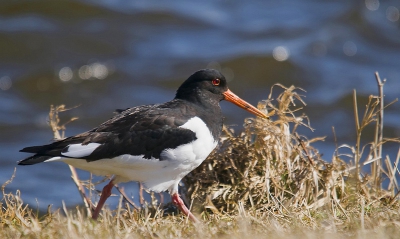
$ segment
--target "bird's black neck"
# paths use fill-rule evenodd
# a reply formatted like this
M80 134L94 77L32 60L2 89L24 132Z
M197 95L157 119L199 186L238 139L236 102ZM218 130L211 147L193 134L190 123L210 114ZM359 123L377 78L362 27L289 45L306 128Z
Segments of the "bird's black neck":
M186 92L178 91L176 95L175 100L186 102L196 111L196 115L203 120L210 129L211 132L215 139L217 140L220 136L222 128L222 114L221 109L219 104L220 100L216 99L215 95L208 91L203 91L196 89L191 89L191 92Z
M178 90L176 94L175 99L185 100L186 101L196 104L196 105L205 107L212 111L212 110L216 110L217 107L220 110L219 102L222 100L216 97L216 95L208 91L201 90L198 88L192 88L188 89L178 89Z

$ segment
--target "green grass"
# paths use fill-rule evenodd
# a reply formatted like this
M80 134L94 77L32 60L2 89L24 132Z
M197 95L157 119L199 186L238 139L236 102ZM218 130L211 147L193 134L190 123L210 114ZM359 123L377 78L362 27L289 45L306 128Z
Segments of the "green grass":
M398 182L399 172L397 167L400 155L393 159L388 158L382 150L381 145L389 141L398 143L399 139L385 139L382 134L384 109L383 98L383 83L376 74L380 95L370 97L362 117L358 107L356 94L354 91L354 105L356 132L356 140L354 145L339 146L336 153L331 160L324 160L312 143L324 138L309 139L296 133L298 127L310 127L307 116L300 112L305 105L299 93L301 89L293 87L286 88L276 84L273 89L282 92L276 100L271 97L259 104L260 109L268 110L272 120L255 119L251 118L245 120L243 132L235 134L232 129L224 128L224 134L220 141L220 145L201 166L184 178L184 193L188 204L192 204L192 210L203 222L195 225L181 214L165 216L162 210L157 207L157 201L149 202L149 209L136 210L120 196L120 204L116 210L104 209L99 220L95 222L87 216L91 212L85 208L48 210L47 214L39 215L22 202L22 197L20 192L6 194L4 189L12 180L5 183L2 188L3 196L0 202L2 209L0 213L0 238L180 238L355 238L400 238L400 210ZM63 130L58 124L58 112L63 111L64 107L52 107L53 131ZM368 126L376 127L374 137L370 139L364 137L363 130ZM87 185L91 191L93 184L81 183L75 175L75 182L81 187ZM341 154L343 146L350 150L350 154ZM366 145L360 145L360 142L370 142ZM366 175L367 166L371 173ZM91 204L88 198L85 203Z

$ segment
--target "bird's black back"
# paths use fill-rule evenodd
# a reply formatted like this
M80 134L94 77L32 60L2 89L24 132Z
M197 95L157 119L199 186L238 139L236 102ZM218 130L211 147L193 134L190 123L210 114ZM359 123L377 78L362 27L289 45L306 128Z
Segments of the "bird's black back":
M213 110L205 109L201 106L179 99L175 99L164 104L139 106L122 111L106 122L91 130L81 134L63 139L47 145L28 147L21 150L21 152L35 153L35 155L23 160L18 163L21 165L27 165L42 162L50 158L57 156L63 156L61 153L68 151L68 145L75 144L82 144L97 143L101 144L91 154L80 158L92 161L107 158L112 158L123 154L138 155L142 155L148 159L152 158L163 160L160 156L162 151L169 148L175 148L182 144L184 144L194 141L196 137L195 133L188 129L179 128L190 119L196 116L203 120L210 130L215 140L219 138L222 127L222 115L219 107Z

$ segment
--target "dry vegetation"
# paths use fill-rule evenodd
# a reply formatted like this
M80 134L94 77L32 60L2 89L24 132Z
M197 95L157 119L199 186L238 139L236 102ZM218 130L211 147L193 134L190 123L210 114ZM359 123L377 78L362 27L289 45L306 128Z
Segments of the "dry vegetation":
M301 89L274 85L273 90L283 91L275 101L270 94L268 99L260 103L259 107L268 109L273 121L249 118L245 120L244 131L236 136L230 128L225 128L220 145L200 167L184 179L185 188L182 193L188 198L187 203L193 205L193 211L202 217L202 225L194 225L181 215L175 216L164 216L162 210L153 208L153 213L133 208L121 195L120 205L116 211L104 210L98 223L85 216L91 212L80 209L68 211L64 208L39 216L22 202L20 192L5 194L4 189L10 181L3 184L0 217L0 238L18 238L22 237L35 238L127 238L137 237L150 238L209 238L213 237L232 238L254 237L261 238L400 238L400 210L398 181L400 154L392 160L382 152L382 144L388 141L400 142L396 139L386 139L382 137L384 104L383 99L383 83L376 73L379 90L379 95L370 97L362 118L359 117L356 93L354 91L354 102L356 133L356 141L354 146L339 146L330 163L322 159L317 149L311 143L324 138L308 139L296 133L298 127L310 127L306 115L301 115L301 107L295 105L305 105L299 93ZM372 124L376 127L375 136L366 146L360 145L362 133L366 126ZM76 175L72 175L80 191L84 195L84 191ZM340 154L343 147L352 153ZM89 208L91 203L86 197L85 201Z

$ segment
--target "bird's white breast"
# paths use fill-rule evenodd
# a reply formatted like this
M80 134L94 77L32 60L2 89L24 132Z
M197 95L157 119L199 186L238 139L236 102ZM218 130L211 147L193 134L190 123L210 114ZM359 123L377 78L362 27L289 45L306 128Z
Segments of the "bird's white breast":
M200 164L212 151L216 147L217 143L217 139L214 139L209 129L205 123L198 117L193 117L183 125L179 127L183 128L188 129L194 132L196 136L196 140L187 144L181 145L174 149L167 149L160 155L171 159L182 160L186 161L186 160L190 159L190 161L194 161L201 160Z

